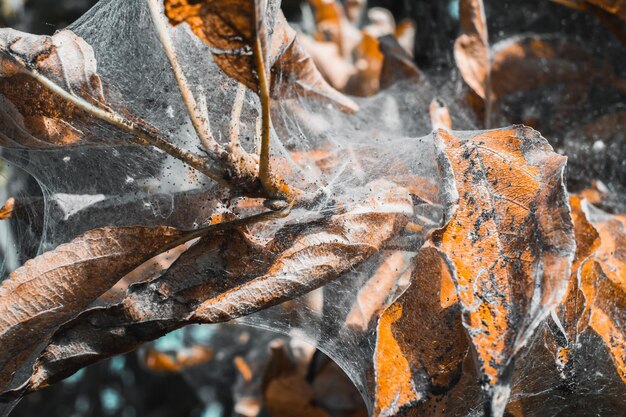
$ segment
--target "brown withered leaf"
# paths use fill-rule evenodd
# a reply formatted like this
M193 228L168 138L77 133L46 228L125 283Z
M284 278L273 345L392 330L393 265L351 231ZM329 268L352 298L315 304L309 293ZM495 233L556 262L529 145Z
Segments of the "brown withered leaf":
M556 362L563 377L568 377L572 367L571 357L572 351L578 342L578 336L587 325L584 313L585 305L584 296L580 289L578 279L580 266L596 251L600 244L600 238L598 232L588 220L581 206L581 198L572 195L569 200L571 209L576 245L576 251L572 266L572 271L568 283L564 300L555 310L556 317L555 322L549 329L553 336L547 346L555 356Z
M528 35L516 37L498 42L492 48L493 52L491 81L495 99L500 99L516 92L530 90L553 83L559 83L573 85L587 85L591 82L599 82L623 88L610 66L594 58L592 54L584 49L579 45L562 38L551 36ZM572 69L572 62L577 63L576 70Z
M365 189L372 190L372 194L367 193L344 213L334 215L318 227L312 227L304 233L279 235L265 248L271 253L278 254L264 274L203 303L193 314L192 319L201 322L213 322L233 319L279 303L306 293L325 284L358 265L380 250L384 244L403 228L413 211L412 200L407 190L385 180L380 180L369 184Z
M383 54L380 52L378 39L374 36L364 31L361 41L354 50L354 64L355 72L349 80L344 90L348 94L364 97L372 96L378 92L380 88L380 79L383 61Z
M601 338L609 351L617 372L621 379L626 383L626 336L625 332L626 324L626 291L608 277L601 263L594 259L589 259L581 266L581 288L586 300L589 317L589 327L595 331Z
M271 348L272 355L263 379L263 397L265 406L273 417L329 417L328 413L314 403L314 389L306 378L306 370L291 358L284 343L272 343Z
M290 27L279 8L279 2L269 1L265 10L261 10L261 2L254 0L204 0L200 1L180 0L164 0L166 14L172 24L188 23L195 34L210 46L220 51L212 53L214 60L223 71L232 78L258 93L259 89L258 59L262 60L267 72L266 77L272 76L270 94L275 97L284 97L289 94L302 94L328 100L343 109L354 111L358 108L354 102L332 88L323 78L314 65L312 60L299 44L294 30Z
M63 30L52 36L41 36L24 33L10 29L3 29L0 34L0 145L10 147L31 147L42 148L75 144L81 139L82 133L78 124L82 120L88 119L85 113L75 105L61 98L43 85L35 77L46 80L76 97L100 108L106 108L101 82L97 72L95 55L92 48L84 40L68 30Z
M395 31L394 36L397 40L399 44L409 56L413 57L415 44L415 38L417 29L415 21L409 18L406 18L401 21L398 24Z
M353 203L345 212L333 215L322 222L287 228L266 245L255 242L248 236L235 230L215 234L210 238L203 238L183 254L164 275L152 281L132 285L123 301L112 306L91 308L69 322L56 332L48 346L39 357L29 380L19 389L2 394L2 398L14 398L39 389L99 360L137 348L141 344L190 323L223 321L242 316L303 294L322 285L361 263L376 252L404 226L413 209L411 197L406 190L386 181L380 181L363 187L361 199Z
M122 277L144 261L163 251L165 247L183 237L183 232L167 227L109 227L90 231L55 249L27 262L0 285L0 342L3 347L1 357L0 387L6 388L16 370L38 344L44 342L51 332L59 326L76 315L115 284Z
M451 389L460 377L463 360L469 347L468 341L461 318L461 309L457 302L450 267L444 257L434 247L424 247L413 260L415 267L412 274L411 285L381 316L378 323L375 360L375 415L384 416L395 415L402 409L410 408L425 400L431 392L441 393Z
M459 300L464 311L464 321L476 351L484 386L491 401L492 414L499 415L504 411L509 390L506 375L513 358L520 348L526 344L538 324L560 303L566 289L575 248L571 219L562 177L566 159L553 152L546 140L530 128L518 126L472 134L456 134L441 130L435 133L448 159L458 194L458 207L449 223L433 235L434 244L452 261Z
M599 231L601 243L593 257L584 262L580 269L580 286L586 300L586 311L589 315L588 321L589 325L602 339L608 349L620 378L626 383L626 231L626 215L613 216L589 205L584 208L593 226Z
M328 81L331 86L338 90L342 91L355 70L353 65L342 56L339 46L332 42L323 42L317 41L304 34L298 33L298 39L301 45L312 58L315 65L324 79Z
M348 59L352 51L360 41L362 35L358 28L349 22L346 16L346 11L342 3L336 0L308 0L313 9L316 26L316 31L314 34L314 39L319 42L331 42L337 46L343 59Z
M483 2L482 0L461 0L459 4L460 10L460 16L461 32L454 45L454 56L456 64L464 80L477 95L484 99L490 95L490 70L491 62L490 51L486 21Z

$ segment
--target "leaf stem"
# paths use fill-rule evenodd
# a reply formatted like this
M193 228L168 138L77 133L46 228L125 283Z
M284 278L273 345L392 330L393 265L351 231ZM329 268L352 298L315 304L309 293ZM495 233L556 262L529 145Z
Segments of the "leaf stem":
M293 199L287 206L280 210L263 212L247 217L230 221L209 225L189 232L179 239L169 244L161 250L165 252L199 237L204 237L210 234L218 231L229 230L234 228L256 223L287 217L290 213L294 205Z
M147 0L154 25L160 42L169 62L176 80L185 106L194 128L202 145L212 159L219 162L222 160L221 156L225 151L214 138L211 132L210 123L208 118L203 117L189 85L188 81L178 59L177 53L168 31L168 28L162 13L159 0Z
M272 180L272 176L270 170L270 148L271 128L270 99L269 84L264 59L263 50L260 37L256 36L254 43L254 55L259 85L259 89L258 93L260 98L262 114L261 145L259 160L259 178L263 187L268 194L272 196L276 196L280 193Z

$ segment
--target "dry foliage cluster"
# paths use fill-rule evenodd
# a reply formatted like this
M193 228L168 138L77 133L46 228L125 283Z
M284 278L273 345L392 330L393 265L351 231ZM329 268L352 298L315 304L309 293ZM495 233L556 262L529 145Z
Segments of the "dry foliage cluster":
M226 322L300 297L367 265L370 274L341 325L357 333L371 333L375 344L366 378L372 415L515 415L542 415L532 397L510 395L521 365L529 366L528 351L575 394L588 342L609 355L615 379L626 384L626 215L598 209L612 198L602 185L570 195L564 184L566 162L536 130L520 125L487 131L452 131L455 107L465 106L480 126L492 127L509 119L510 103L522 92L558 82L572 91L571 101L585 98L590 80L624 91L625 85L610 69L564 39L525 36L490 44L482 0L460 0L461 31L454 45L454 59L465 84L458 103L449 109L411 58L415 26L409 21L397 23L382 9L367 10L363 1L309 1L317 24L313 35L298 34L283 17L278 0L145 0L159 41L168 60L197 139L193 149L183 147L128 108L111 104L115 89L98 74L96 55L89 43L68 29L51 36L36 36L9 29L0 29L0 145L6 149L39 152L66 147L128 146L156 148L210 179L211 188L188 202L226 196L228 207L209 214L207 222L192 230L170 226L112 225L90 230L26 262L1 284L0 294L0 399L11 401L50 385L97 361L135 349L187 324ZM295 98L320 103L348 125L361 113L369 98L401 82L433 94L429 109L436 176L415 176L402 156L347 195L328 195L326 181L343 169L347 148L331 141L316 149L288 149L287 154L272 153L271 144L276 143L274 103ZM234 101L230 137L218 137L189 78L194 69L183 66L171 30L182 24L210 48L214 63L241 86ZM267 409L274 415L328 416L304 375L309 356L299 362L286 359L287 347L274 345L263 388ZM172 357L151 350L145 360L153 369L175 371L212 360L214 353L199 347ZM246 91L257 94L256 152L242 142L237 128ZM558 1L569 6L593 10L609 22L625 18L625 3L604 1ZM586 127L608 138L626 122L623 110ZM19 219L30 202L14 198L0 209L1 219ZM84 134L96 125L106 127L107 137ZM560 117L572 108L569 102L553 110ZM619 399L606 399L613 413L621 407ZM428 210L441 212L438 222L423 214ZM396 298L392 293L402 280L406 289ZM316 217L293 215L316 209ZM242 375L252 372L240 361ZM279 395L290 388L296 394Z

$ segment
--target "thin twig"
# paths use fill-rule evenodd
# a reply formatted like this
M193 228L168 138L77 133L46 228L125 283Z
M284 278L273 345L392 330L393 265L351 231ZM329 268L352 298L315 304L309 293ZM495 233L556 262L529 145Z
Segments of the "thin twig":
M165 252L185 243L197 238L206 236L217 231L230 230L234 228L266 221L287 217L290 213L294 205L293 199L287 206L280 210L263 212L247 217L230 221L210 225L194 230L190 231L181 238L173 242L162 248L162 252Z
M194 128L202 145L210 156L217 161L221 161L221 156L225 151L217 142L212 135L208 118L203 117L189 85L188 81L181 66L173 43L168 31L168 27L162 12L159 0L148 0L148 4L150 9L152 20L155 26L157 34L166 55L171 66L180 91L185 106Z

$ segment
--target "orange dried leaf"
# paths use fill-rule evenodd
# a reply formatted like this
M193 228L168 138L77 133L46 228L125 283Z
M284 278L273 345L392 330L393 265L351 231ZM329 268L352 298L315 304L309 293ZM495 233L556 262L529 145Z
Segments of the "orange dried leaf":
M599 261L594 259L589 259L581 266L581 289L587 301L587 308L589 312L589 326L600 336L607 348L613 361L618 374L624 383L626 382L626 292L605 274L605 269ZM623 277L626 270L620 271Z
M586 300L586 310L585 314L589 314L588 324L601 338L608 349L617 371L622 380L626 383L626 215L611 215L583 202L583 208L588 218L599 233L601 243L594 256L586 260L580 268L580 286Z
M572 270L563 303L555 311L558 321L556 329L550 329L554 332L563 333L554 338L554 343L547 345L555 356L556 364L561 370L563 376L567 377L568 372L562 372L571 368L571 355L577 343L579 334L587 325L584 312L585 306L584 297L580 289L578 279L580 265L597 250L600 244L600 238L596 230L588 220L581 206L581 198L573 196L569 198L571 210L576 244L576 251L572 266Z
M447 255L455 269L454 277L460 301L465 313L464 320L475 348L487 391L492 398L493 413L498 414L506 405L507 380L501 380L516 353L528 340L537 326L561 300L565 292L575 246L566 195L562 181L565 158L554 153L549 145L537 132L525 127L514 127L480 133L457 135L440 130L435 134L443 144L459 196L458 207L449 223L432 237L436 246Z
M160 352L152 348L148 349L144 361L145 365L151 370L157 372L179 372L185 369L210 362L213 358L213 350L202 346L196 345L189 348L182 349L173 356L163 352Z
M415 405L425 399L430 390L450 389L461 372L462 363L468 348L468 341L463 328L460 308L454 304L456 297L453 286L450 294L450 285L452 281L450 268L440 253L435 248L423 248L414 259L415 268L412 275L411 286L380 317L378 325L375 360L375 372L376 392L375 403L376 415L395 415L401 408Z
M490 88L489 83L491 62L488 35L483 3L483 0L460 0L460 12L461 34L456 40L454 46L454 56L456 64L464 80L477 95L484 99L488 96Z

